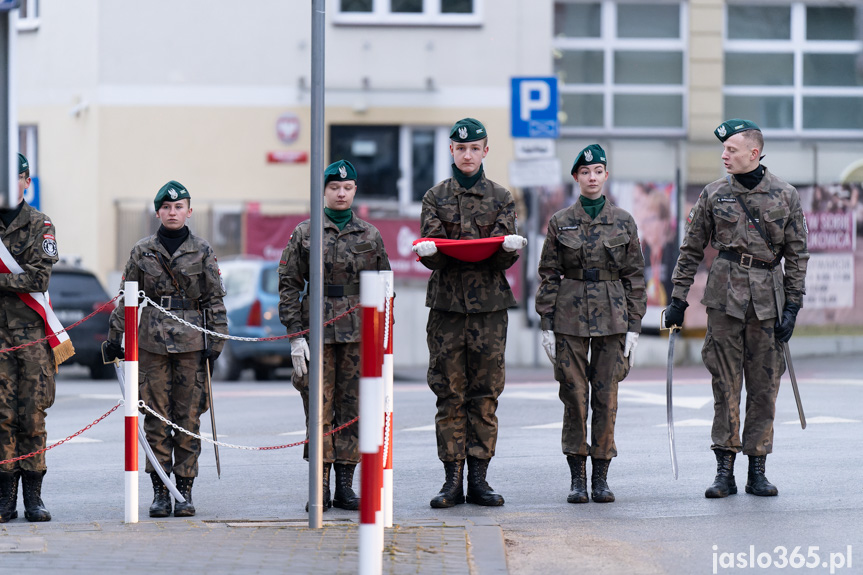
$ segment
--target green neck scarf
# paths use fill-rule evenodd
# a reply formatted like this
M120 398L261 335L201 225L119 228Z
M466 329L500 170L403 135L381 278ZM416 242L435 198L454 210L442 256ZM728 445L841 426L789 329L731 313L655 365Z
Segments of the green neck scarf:
M455 164L452 164L452 169L453 177L457 180L460 185L466 189L472 188L483 175L483 166L481 163L480 169L472 176L467 176L457 168Z
M352 217L352 209L340 210L334 210L325 207L324 212L329 219L338 227L339 231L342 231Z
M595 219L605 205L606 196L601 196L596 199L590 199L582 195L580 197L580 201L586 213L593 219Z

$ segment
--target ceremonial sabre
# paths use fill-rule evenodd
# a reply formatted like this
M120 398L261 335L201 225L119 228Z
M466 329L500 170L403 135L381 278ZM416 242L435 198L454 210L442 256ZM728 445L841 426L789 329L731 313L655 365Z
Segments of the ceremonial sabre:
M788 342L783 342L782 344L785 358L788 369L802 430L806 428L806 422L798 387L789 347ZM783 306L780 302L784 299L782 289L778 282L777 274L772 273L774 284L775 301L777 306L778 320L780 323L782 320Z
M207 390L210 407L210 415L214 445L217 473L218 478L220 479L220 462L219 449L217 436L212 386L209 360L204 358L206 373ZM202 312L203 320L203 326L205 330L207 329L206 312ZM208 346L208 341L206 331L203 335L204 339L205 351Z
M673 474L674 478L678 479L678 469L674 437L674 421L673 417L672 388L673 361L674 353L674 344L680 330L680 326L673 325L669 329L669 337L667 367L667 424L670 454ZM665 309L660 314L660 331L663 331Z

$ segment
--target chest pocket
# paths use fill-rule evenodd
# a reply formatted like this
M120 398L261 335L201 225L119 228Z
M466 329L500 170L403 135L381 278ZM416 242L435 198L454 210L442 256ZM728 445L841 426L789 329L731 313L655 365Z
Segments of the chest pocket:
M438 205L438 216L444 228L447 238L452 239L460 239L461 231L461 218L457 201L440 201Z
M496 222L496 214L492 213L485 213L474 216L474 221L478 230L480 238L487 238L492 236Z
M584 244L584 239L579 231L573 230L560 233L558 240L560 247L558 258L564 268L578 268L582 267L583 257L582 249Z
M350 251L353 259L356 264L356 271L367 270L372 270L376 269L375 263L376 255L375 244L369 241L365 241L350 246Z
M34 237L31 235L26 235L18 232L13 239L9 251L14 256L18 256L30 249L34 242Z
M769 211L762 217L765 223L766 232L774 244L780 245L784 243L784 227L790 214L788 208L783 206Z
M718 242L723 244L730 245L734 237L735 232L737 229L741 214L736 212L714 208L713 213L715 224L715 237Z
M630 238L628 234L622 234L602 241L610 261L615 268L619 269L624 265L626 257L626 246L630 243Z
M195 299L201 297L201 288L200 286L202 278L203 266L202 262L197 262L181 267L179 275L175 271L175 276L179 276L178 278L186 293L186 297Z
M164 271L160 264L152 257L144 257L138 261L138 267L149 276L156 277L160 276Z

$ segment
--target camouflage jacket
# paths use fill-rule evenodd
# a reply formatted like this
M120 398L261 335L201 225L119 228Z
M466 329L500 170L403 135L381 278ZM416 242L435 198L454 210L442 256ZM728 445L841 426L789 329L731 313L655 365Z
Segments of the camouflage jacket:
M535 299L535 308L541 319L541 329L581 337L593 337L641 331L641 321L646 309L646 298L643 257L636 225L631 215L607 200L599 214L592 221L579 201L553 215L549 223L539 265L540 284ZM617 273L617 279L594 281L564 277L590 268Z
M723 311L735 318L744 319L748 304L752 300L756 315L761 320L777 317L775 286L782 306L785 298L801 306L805 289L805 276L809 254L807 248L807 229L797 190L765 169L763 180L752 190L748 190L731 177L720 179L705 187L687 219L686 231L672 279L674 285L672 296L685 301L708 241L718 250L749 254L758 260L771 261L775 256L736 200L740 195L773 244L777 255L784 259L784 279L781 265L771 271L754 267L746 268L736 263L716 257L712 263L702 302L706 307Z
M323 279L326 286L350 286L349 291L358 290L351 295L331 296L324 295L323 320L327 322L358 304L360 300L358 291L360 271L390 270L390 263L379 231L372 225L354 215L341 231L329 218L323 217ZM279 318L289 334L309 329L309 308L308 297L301 297L310 278L309 262L310 256L310 220L299 223L282 254L279 266ZM352 343L361 341L360 312L356 311L324 327L323 336L324 343Z
M510 191L483 176L468 191L454 178L446 179L427 191L423 197L421 219L421 236L427 238L476 239L517 234L515 203ZM438 252L431 256L422 258L421 263L432 271L427 287L426 306L436 310L463 313L478 313L504 310L517 304L505 275L505 270L512 266L518 258L517 252L507 252L500 248L490 258L477 262L464 262Z
M139 241L133 248L124 272L123 281L138 281L138 290L143 290L148 297L161 305L162 297L167 296L198 301L198 309L170 309L171 313L201 328L206 314L206 326L209 330L227 334L227 317L223 299L225 294L216 257L208 242L190 233L188 237L171 256L155 234ZM148 305L143 308L139 326L139 348L157 354L183 353L204 350L205 346L203 334L166 316L152 306ZM123 298L111 316L108 341L120 344L125 324ZM208 337L210 348L221 352L225 339ZM161 255L171 269L179 289L174 284L171 277L159 262L156 253Z
M0 233L3 243L16 261L24 270L23 274L0 273L0 326L16 329L44 326L44 322L39 314L30 308L18 297L17 293L35 293L47 291L53 265L58 261L58 253L55 235L55 229L49 217L24 202L20 212L7 228L0 220Z

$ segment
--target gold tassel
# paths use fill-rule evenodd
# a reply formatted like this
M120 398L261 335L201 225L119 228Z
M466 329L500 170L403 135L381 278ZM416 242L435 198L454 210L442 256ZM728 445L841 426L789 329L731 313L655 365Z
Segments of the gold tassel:
M66 361L75 355L75 351L71 340L67 340L62 343L53 349L55 364L55 373L59 371L59 365Z

